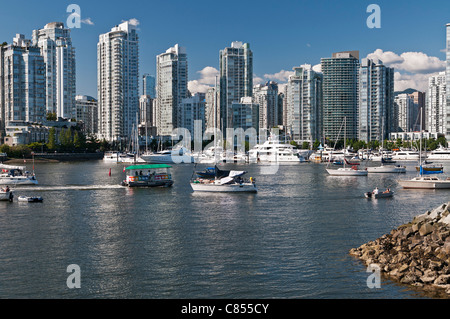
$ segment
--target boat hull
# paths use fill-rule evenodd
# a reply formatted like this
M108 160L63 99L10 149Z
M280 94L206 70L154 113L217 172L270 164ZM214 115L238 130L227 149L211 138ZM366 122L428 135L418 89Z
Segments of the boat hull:
M257 193L257 186L251 183L219 185L212 183L208 184L198 183L192 183L190 184L194 192L216 192L229 193L242 192Z
M393 197L393 192L385 193L384 192L382 193L375 194L371 192L367 192L366 194L365 192L365 197L368 198L376 199L383 198L388 198Z
M170 187L173 185L173 181L169 180L171 181L132 181L126 182L125 180L122 184L123 186L134 187Z
M142 155L141 157L146 163L155 164L171 164L190 163L194 163L194 157L190 156L168 156L148 155L149 156Z
M367 170L363 170L345 169L327 169L327 172L332 176L366 176L368 175L368 171Z
M368 173L406 173L406 167L404 166L381 166L379 167L371 167L367 168Z
M0 201L8 201L12 202L13 200L14 195L13 194L11 191L5 192L1 191L3 192L0 192Z
M0 178L0 185L37 185L38 183L39 182L35 179L21 176L14 177L16 176L10 176L12 177L4 178Z
M450 181L448 180L403 180L405 181L400 181L398 182L403 188L408 189L450 189Z

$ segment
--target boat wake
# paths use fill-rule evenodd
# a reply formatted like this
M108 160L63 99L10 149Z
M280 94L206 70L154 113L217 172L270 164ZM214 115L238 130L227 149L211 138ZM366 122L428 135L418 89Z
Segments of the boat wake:
M18 191L51 191L72 190L102 190L115 189L124 188L123 186L119 185L55 185L53 186L47 186L25 187L15 187L11 190Z

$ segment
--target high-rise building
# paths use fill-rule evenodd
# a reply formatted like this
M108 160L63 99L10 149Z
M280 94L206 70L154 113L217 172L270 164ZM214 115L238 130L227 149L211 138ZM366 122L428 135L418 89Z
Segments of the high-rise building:
M0 46L0 95L1 117L1 129L3 130L12 122L42 123L46 120L45 103L45 67L44 58L41 56L39 47L31 45L31 41L25 39L24 35L17 34L10 45Z
M219 121L220 115L218 111L218 98L216 92L216 88L214 87L209 87L205 95L205 125L207 129L212 129L216 127L217 129Z
M83 129L85 133L90 134L97 134L98 128L98 105L97 101L94 97L83 95L76 95L76 116L75 118L77 122L83 122Z
M405 132L411 132L413 128L414 120L414 102L412 97L409 94L403 93L395 96L394 103L396 104L396 108L398 113L398 131Z
M375 62L369 59L362 59L361 66L359 72L359 112L358 135L358 139L366 142L375 141L382 141L392 132L397 132L397 127L394 104L394 69L384 66L382 61Z
M194 138L194 134L202 134L205 130L205 93L197 93L192 96L185 98L181 100L179 110L180 114L180 128L185 128L190 132L192 140ZM195 121L200 121L201 123L199 128L202 132L195 132Z
M219 69L220 75L220 100L219 104L220 110L220 119L219 126L222 132L226 132L226 128L230 128L234 127L233 122L233 109L232 105L234 102L239 103L242 97L252 97L253 85L253 54L248 43L236 42L231 42L231 47L228 47L220 51L220 57L219 61L220 65Z
M416 91L410 94L410 95L413 100L414 106L413 125L412 127L413 131L419 131L425 129L425 121L426 117L425 110L425 92Z
M320 141L322 130L322 83L323 79L322 74L314 71L310 65L303 65L302 67L293 67L294 74L289 77L287 88L287 104L286 108L287 112L287 129L292 135L293 140L299 143L308 142L312 145L316 139Z
M139 110L139 64L138 35L135 28L137 27L127 22L121 24L112 28L111 31L99 36L99 41L97 45L98 83L98 111L99 113L98 134L100 138L104 138L108 141L124 141L132 136L132 132L137 126L137 117Z
M185 48L177 44L170 48L164 53L157 56L157 64L156 68L157 72L157 123L158 135L168 136L172 134L174 129L179 128L179 116L178 111L179 105L183 98L188 97L188 65L187 56Z
M58 117L65 118L75 118L76 73L75 54L75 48L73 47L69 28L65 28L63 22L53 22L48 24L42 29L34 30L32 37L32 44L40 48L46 67L46 109L47 113L55 113Z
M435 133L445 134L446 124L446 76L445 72L441 72L437 75L429 77L429 82L426 97L426 124L425 128L428 132Z
M255 133L258 134L259 130L259 124L260 120L259 111L259 105L253 102L252 97L242 97L239 102L233 102L232 105L233 119L232 121L234 129L243 129L244 132L251 128L255 129ZM224 132L225 134L228 132Z
M142 78L142 95L147 95L151 97L149 98L155 99L156 97L156 82L155 77L147 74L144 74Z
M332 58L321 58L321 67L323 74L323 133L325 138L335 141L338 139L344 139L344 133L347 139L356 139L358 134L358 91L359 57L359 51L347 51L343 52L333 53ZM343 127L343 123L346 123L346 127Z
M274 127L278 125L278 85L275 81L270 81L263 85L259 84L255 85L253 89L253 102L259 105L259 128L269 131Z
M450 88L450 24L449 22L446 26L446 88ZM446 106L446 125L445 136L448 142L450 139L450 89L447 89L446 92L447 97Z

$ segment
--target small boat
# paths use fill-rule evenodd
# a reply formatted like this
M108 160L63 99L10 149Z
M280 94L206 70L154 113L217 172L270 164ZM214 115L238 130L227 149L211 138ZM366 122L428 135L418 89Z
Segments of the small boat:
M19 202L43 202L43 198L39 196L19 196L18 199Z
M13 193L9 188L7 185L5 188L0 188L0 201L8 201L12 202L14 197Z
M375 167L368 167L367 170L370 173L406 173L406 166L394 165L381 165L383 166Z
M393 197L394 193L393 191L387 191L383 192L380 192L376 194L375 194L372 192L366 192L365 195L366 198L378 199L381 198L388 198Z
M443 167L442 165L434 164L430 164L426 165L416 166L416 169L417 171L422 173L423 174L439 174L443 173Z
M332 176L366 176L368 175L368 171L366 170L358 170L356 166L352 166L350 169L350 167L346 167L335 169L327 169L327 172Z
M151 164L171 164L190 163L194 163L194 157L191 152L191 151L184 147L171 150L160 151L155 153L143 154L140 158L144 161Z
M194 192L224 192L228 193L241 192L245 192L256 193L257 189L255 181L252 177L247 181L241 177L248 172L242 171L230 171L229 175L221 178L215 178L214 180L208 179L200 179L198 178L190 182L190 184Z
M0 174L0 185L34 185L39 184L34 174L27 171L25 166L15 166L0 164L1 173Z
M164 164L149 164L145 165L133 165L128 167L124 169L126 173L126 179L122 182L121 186L136 187L169 187L173 185L172 174L171 176L170 170L171 166Z
M361 164L358 162L350 162L346 159L344 159L346 164L352 166L357 166Z

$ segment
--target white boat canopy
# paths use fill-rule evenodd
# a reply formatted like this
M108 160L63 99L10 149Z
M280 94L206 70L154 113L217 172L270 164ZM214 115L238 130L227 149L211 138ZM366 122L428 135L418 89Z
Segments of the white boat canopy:
M243 171L237 171L231 170L229 174L229 177L235 177L244 175L247 172Z

